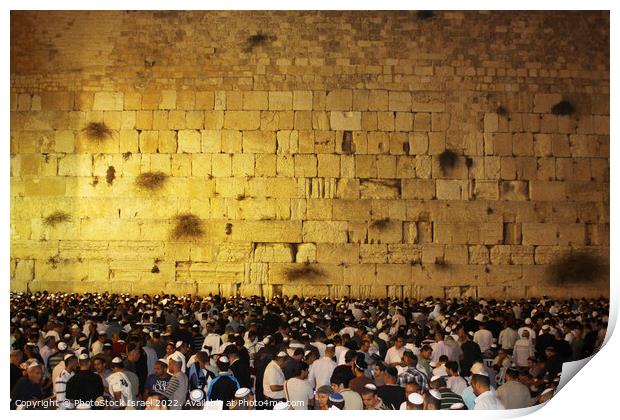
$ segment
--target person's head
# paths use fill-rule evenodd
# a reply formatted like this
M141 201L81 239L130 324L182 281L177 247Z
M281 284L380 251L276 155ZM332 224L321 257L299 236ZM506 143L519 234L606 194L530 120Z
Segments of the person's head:
M441 410L441 394L436 390L430 390L424 394L423 399L424 399L423 406L423 410Z
M340 392L349 387L349 382L355 377L350 369L344 369L342 370L335 371L332 375L330 379L331 387L334 392Z
M373 367L372 374L374 378L379 378L383 377L383 373L386 369L386 365L385 364L381 362L376 362Z
M367 384L362 391L362 398L365 409L371 409L377 406L379 399L376 386L372 384Z
M80 370L85 371L90 370L91 365L91 361L87 354L85 353L86 354L82 354L79 358L79 366Z
M385 384L395 384L397 383L398 373L397 369L394 367L389 367L385 370L384 375L384 380Z
M420 356L427 360L428 360L431 358L432 352L432 347L431 347L428 345L424 345L420 350Z
M435 337L434 337L436 342L440 342L444 340L444 333L441 331L436 331L435 333Z
M553 357L554 355L555 357L556 352L555 348L551 346L550 346L545 349L545 354L548 359Z
M417 393L420 391L420 387L418 383L414 381L410 381L412 382L407 382L405 385L405 394L407 398L411 393Z
M95 357L93 360L93 365L95 372L99 373L103 373L104 372L106 368L106 364L105 360L100 357Z
M353 365L353 372L356 377L360 377L364 375L364 373L368 366L366 362L365 361L363 356L359 357L357 357Z
M175 352L175 347L173 343L172 342L168 342L166 345L165 352L166 355L170 355Z
M416 355L410 350L406 350L403 354L403 362L409 367L416 367L418 363L418 359Z
M22 363L23 355L22 351L20 350L12 350L10 354L10 363L14 365L18 366Z
M288 356L285 351L282 351L278 353L274 359L275 363L282 369L286 368Z
M335 354L335 346L331 344L327 345L324 353L326 357L333 358Z
M216 361L216 366L219 372L227 372L230 368L230 361L227 356L223 355L219 357L218 357Z
M443 355L439 357L437 367L439 367L444 365L449 361L448 356L444 355Z
M497 355L500 361L505 359L507 356L505 349L501 348L498 351Z
M446 382L444 378L442 377L433 377L430 383L430 388L438 390L441 389L446 388Z
M395 341L395 343L394 345L396 349L398 349L402 348L405 344L405 340L403 336L398 336Z
M505 380L506 382L511 381L518 381L519 379L519 372L518 370L513 368L510 368L506 370L505 376Z
M64 359L65 366L65 370L68 372L72 372L76 370L77 369L79 364L78 361L77 357L73 354L68 354Z
M303 380L307 378L308 376L309 370L309 366L306 362L302 361L301 361L296 364L294 375L294 376L299 379Z
M406 402L407 410L424 410L424 396L417 390L408 394L407 393Z
M328 400L328 407L335 407L339 409L339 410L343 410L344 408L345 403L343 395L338 392L333 392L329 395Z
M43 376L43 371L41 366L37 363L33 363L26 369L26 374L28 378L31 383L37 384L41 383Z
M329 396L332 392L332 388L329 386L325 385L325 386L318 387L320 388L316 391L317 402L318 401L320 407L327 407L328 405L328 400Z
M127 359L131 362L136 362L139 360L140 356L140 348L138 344L133 342L129 342L127 346L126 353L127 355Z
M365 353L366 353L369 351L371 342L367 339L363 339L361 343L360 350L361 351Z
M107 334L102 332L103 333L99 333L97 337L97 341L101 342L99 343L104 343L107 337Z
M202 369L203 368L209 363L209 354L205 351L198 351L195 356L195 360L199 365Z
M471 384L474 394L478 396L487 391L489 391L490 387L490 380L488 376L479 373L477 374L473 374L471 380Z
M119 357L115 357L112 361L111 363L112 371L115 372L123 371L124 369L124 365L122 359Z
M149 395L145 401L145 410L167 410L167 404L165 404L165 397L162 396L158 394L152 394L154 395Z
M455 361L447 361L445 365L447 374L452 377L454 376L458 376L458 363Z
M154 367L154 372L159 378L163 377L167 374L168 366L164 359L160 359L155 362Z

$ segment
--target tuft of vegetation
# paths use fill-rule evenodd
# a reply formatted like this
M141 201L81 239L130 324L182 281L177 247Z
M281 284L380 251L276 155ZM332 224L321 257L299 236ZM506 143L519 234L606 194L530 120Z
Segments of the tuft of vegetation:
M182 239L190 239L202 237L204 233L202 222L198 217L190 213L186 213L175 216L176 224L172 233L172 237L177 240Z
M151 270L151 273L157 274L160 273L160 270L158 266L156 265L154 265Z
M243 52L250 53L257 47L266 45L268 43L277 39L275 36L271 36L260 31L259 32L251 36L246 39L246 47Z
M115 178L115 171L116 173L114 166L109 166L106 173L106 180L108 184L108 185L112 185Z
M388 217L373 221L370 223L370 227L376 229L380 231L384 231L385 230L389 227L391 223L391 219Z
M430 19L434 17L434 11L424 10L422 11L418 11L417 14L417 18L420 20L426 20Z
M508 110L504 107L501 105L497 107L496 112L499 116L503 117L507 117L509 114Z
M573 114L575 112L575 108L574 107L570 102L566 100L563 100L558 103L552 107L552 113L556 115L560 115L564 116Z
M231 223L227 223L225 227L225 231L226 235L230 235L232 234L232 230L233 226Z
M312 280L320 278L325 277L324 271L313 265L307 262L300 266L292 267L286 269L285 272L286 277L291 281L298 280Z
M153 172L149 172L141 173L136 179L135 183L139 188L147 190L154 191L162 189L167 179L167 175L165 173L158 171Z
M56 211L44 218L44 225L53 227L61 223L68 222L71 220L71 216L67 213L62 211Z
M549 266L548 273L548 280L552 283L558 285L568 285L575 284L588 285L598 280L607 273L607 268L599 257L587 252L574 252L562 256L556 260Z
M444 257L436 257L435 261L435 265L438 269L442 270L446 270L450 268L450 264L449 263L445 261Z
M56 269L61 262L61 260L59 256L57 255L53 255L55 256L50 256L47 261L47 265L48 264L54 269Z
M132 156L132 152L128 151L129 152L124 152L122 155L123 159L126 161Z
M86 134L87 138L93 141L98 142L104 141L112 136L112 131L108 128L106 124L102 122L91 122L84 127L82 131Z
M470 168L473 166L473 162L474 163L472 158L470 157L466 157L465 159L465 163L468 168Z
M445 149L438 157L439 164L441 169L444 174L455 167L458 159L458 156L453 150Z

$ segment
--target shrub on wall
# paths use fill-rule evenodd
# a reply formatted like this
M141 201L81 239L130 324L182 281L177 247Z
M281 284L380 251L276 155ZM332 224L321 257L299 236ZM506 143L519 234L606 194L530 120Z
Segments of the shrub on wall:
M285 274L289 281L299 280L311 280L323 277L325 277L325 273L320 269L307 262L302 265L298 267L292 267L285 270Z
M175 219L176 223L174 228L172 232L172 237L177 240L182 239L193 239L202 237L204 233L202 222L197 216L189 213L177 215Z
M105 140L111 137L112 131L108 128L106 124L102 122L90 122L82 131L85 133L88 139L96 142L100 142Z
M67 222L71 220L71 218L69 214L65 212L61 211L57 211L53 213L44 218L44 225L53 227L61 223Z
M564 255L557 259L550 265L547 273L549 282L558 285L588 285L600 279L607 272L607 268L601 259L597 256L587 252L575 252Z
M142 173L137 177L135 182L138 187L142 189L147 190L154 191L162 189L167 179L167 175L159 171L149 172Z

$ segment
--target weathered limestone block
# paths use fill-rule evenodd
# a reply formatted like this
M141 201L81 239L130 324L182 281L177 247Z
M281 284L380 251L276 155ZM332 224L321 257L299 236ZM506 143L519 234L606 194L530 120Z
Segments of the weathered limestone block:
M349 111L345 112L341 111L330 111L330 126L331 130L340 130L357 131L361 130L361 112L357 112Z
M95 92L94 99L93 110L112 110L123 111L124 97L122 92Z
M429 200L434 198L436 193L436 181L430 179L426 180L420 179L402 179L402 197L404 198L418 200Z
M359 260L359 245L355 244L341 244L319 243L316 246L316 260L321 263L344 264L356 264Z
M317 245L313 243L304 243L300 244L297 244L297 252L295 257L295 261L299 263L306 263L317 262Z
M409 264L377 264L377 274L376 285L400 285L409 283L412 279L412 266Z
M556 245L558 241L557 224L541 223L523 223L522 225L523 245Z
M373 263L386 263L388 260L388 251L387 244L360 244L360 262L364 264Z
M327 221L303 221L303 242L313 242L318 243L322 242L335 243L347 243L347 222Z
M500 181L500 197L502 200L515 201L521 201L530 199L529 192L529 181Z
M399 179L387 179L383 180L369 179L362 179L360 182L360 195L362 199L370 199L393 198L399 198L401 193L401 184Z
M383 219L381 220L376 220L369 223L368 234L368 241L371 243L401 243L403 238L402 225L402 220Z
M418 245L406 244L388 244L388 258L387 262L396 264L417 263L421 262L422 251L422 247Z
M227 129L248 130L258 130L260 126L260 111L226 111L224 114L223 127ZM207 126L206 122L204 126Z

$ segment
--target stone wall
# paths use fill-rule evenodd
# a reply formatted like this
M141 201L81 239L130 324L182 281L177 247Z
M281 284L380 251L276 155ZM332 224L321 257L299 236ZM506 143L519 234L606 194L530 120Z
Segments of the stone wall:
M437 12L427 19L415 12L12 12L11 25L11 289L140 292L286 294L345 296L449 296L524 297L536 295L579 296L608 294L608 278L584 287L556 287L548 280L548 265L567 252L585 250L609 259L609 14L605 12ZM201 238L175 240L171 235L177 214L191 213L202 219L204 234ZM157 170L169 175L162 190L148 192L135 186L137 176ZM91 123L103 123L110 132L103 140L94 141L84 129ZM558 115L551 110L564 99L576 109L572 115ZM69 218L52 225L44 220L57 211Z

